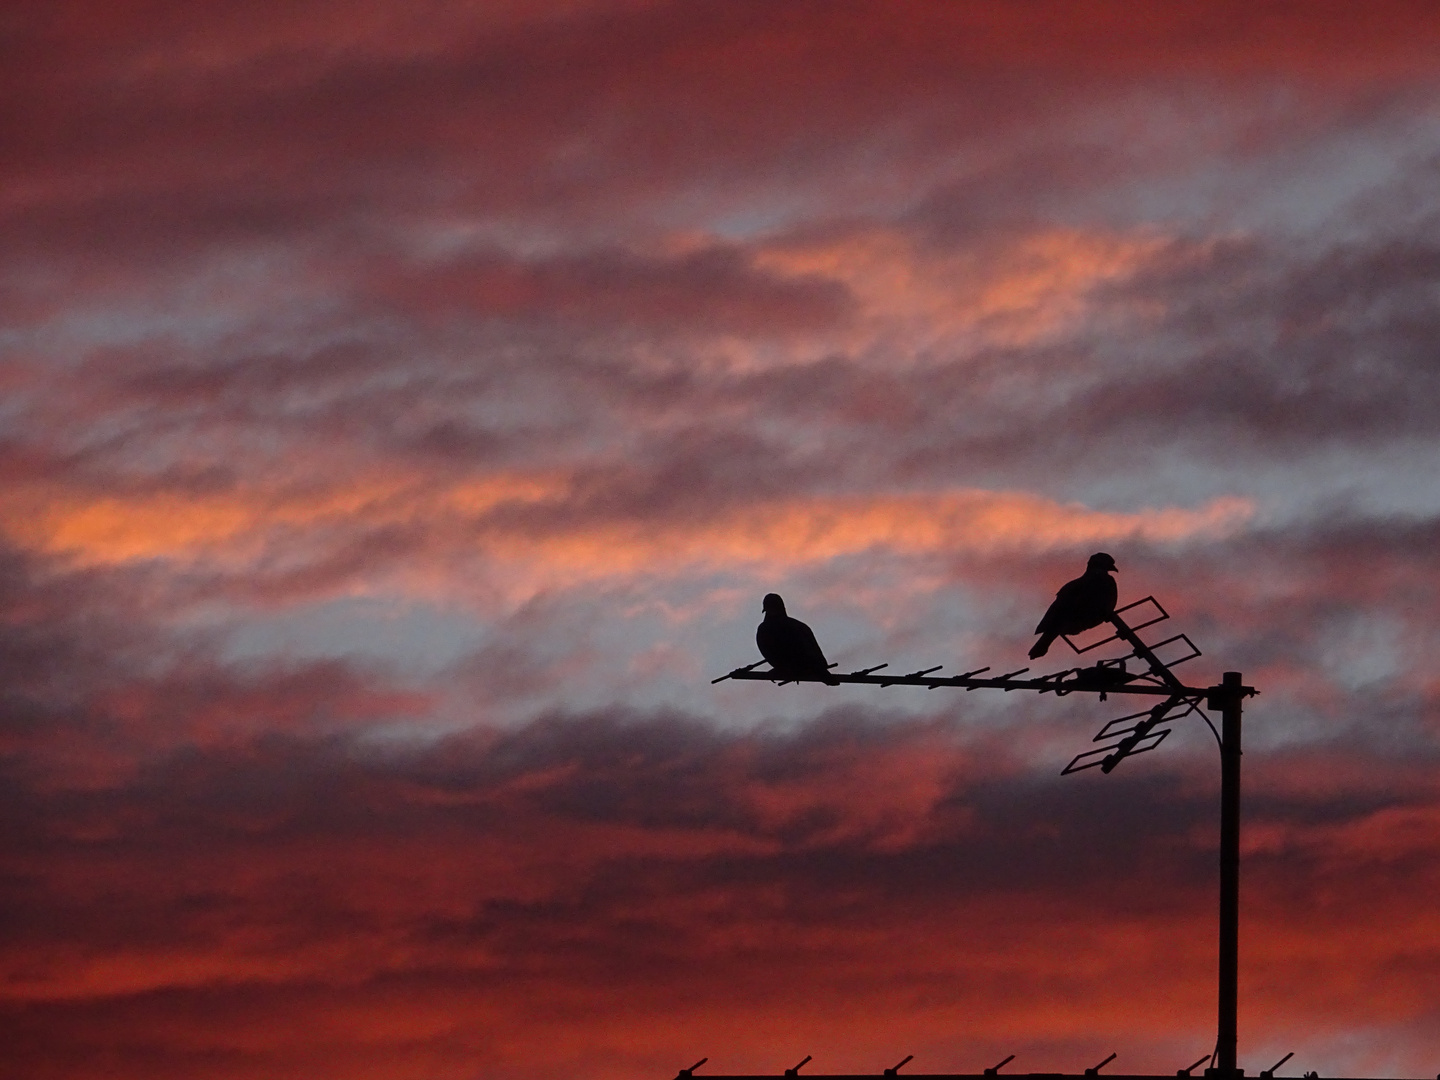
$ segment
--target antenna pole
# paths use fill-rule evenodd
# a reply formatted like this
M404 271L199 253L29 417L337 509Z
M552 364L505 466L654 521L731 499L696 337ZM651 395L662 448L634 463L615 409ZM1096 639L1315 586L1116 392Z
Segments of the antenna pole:
M1222 714L1219 941L1218 997L1218 1031L1215 1073L1224 1080L1242 1075L1237 1069L1239 876L1240 846L1241 735L1242 702L1247 690L1239 672L1225 672L1221 686L1212 688L1210 707L1219 706Z

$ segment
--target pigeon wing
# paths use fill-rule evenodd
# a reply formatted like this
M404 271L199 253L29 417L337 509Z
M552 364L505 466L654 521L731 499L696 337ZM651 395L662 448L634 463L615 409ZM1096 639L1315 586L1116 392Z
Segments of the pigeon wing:
M1064 609L1057 613L1055 624L1051 629L1066 635L1078 634L1102 624L1114 610L1117 593L1116 583L1107 573L1079 579L1069 584L1077 586L1070 595L1066 596ZM1057 598L1057 606L1061 601Z
M1055 598L1036 627L1035 633L1068 633L1066 627L1073 622L1077 609L1084 606L1085 579L1081 577L1068 582L1059 589Z
M794 630L796 660L806 668L813 668L822 673L828 671L828 662L811 628L803 622L792 619Z

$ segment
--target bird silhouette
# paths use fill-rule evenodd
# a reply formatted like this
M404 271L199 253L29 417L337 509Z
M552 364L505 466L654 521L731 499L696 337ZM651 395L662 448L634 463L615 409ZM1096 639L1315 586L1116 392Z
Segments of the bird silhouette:
M1109 572L1118 570L1111 555L1101 552L1090 557L1084 574L1062 586L1034 631L1041 635L1028 654L1033 660L1044 656L1055 639L1061 635L1074 635L1099 625L1114 612L1117 599L1117 585Z
M829 677L829 664L811 629L807 624L788 615L783 599L777 594L769 593L763 599L762 606L764 617L756 632L756 643L761 653L777 674L790 677L821 678L833 685L838 684Z

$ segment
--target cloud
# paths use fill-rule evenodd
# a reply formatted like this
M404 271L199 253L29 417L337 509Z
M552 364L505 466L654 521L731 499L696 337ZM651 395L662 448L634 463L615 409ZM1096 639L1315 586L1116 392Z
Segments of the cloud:
M9 881L5 1005L34 1059L76 1070L117 1051L135 1075L180 1075L203 1060L245 1076L331 1053L358 1074L369 1068L634 1074L718 1051L733 1068L767 1069L797 1048L826 1047L836 1069L869 1068L899 1037L938 1068L956 1068L996 1043L1024 1039L1038 1065L1104 1055L1106 1038L1159 1069L1203 1042L1211 1014L1214 773L1201 731L1190 751L1091 783L1053 776L1079 734L1053 716L1022 737L971 722L967 697L956 712L877 715L862 701L805 723L728 732L707 717L616 710L543 716L506 729L476 723L440 739L422 729L397 737L397 722L433 709L424 695L336 664L261 670L183 654L157 667L159 634L95 637L96 621L126 578L50 568L18 555L10 601L21 637L55 625L100 649L70 723L64 691L30 691L44 718L6 756ZM1332 1025L1371 1024L1374 1050L1395 1037L1423 1056L1433 953L1424 907L1435 834L1434 785L1410 752L1403 766L1339 731L1301 747L1266 750L1265 731L1285 709L1286 687L1270 683L1252 711L1246 830L1246 1021L1279 1032L1301 1015ZM1256 603L1224 568L1227 558L1290 570L1267 602L1305 602L1334 580L1361 611L1388 595L1386 579L1343 570L1429 556L1423 527L1393 529L1386 555L1361 523L1322 542L1291 534L1229 537L1197 564L1171 608L1235 626L1235 601ZM1127 1003L1160 981L1169 988L1170 1012L1138 1019ZM1126 572L1154 578L1165 564L1153 554ZM1252 610L1254 632L1289 620ZM84 660L48 647L65 672Z
M1038 779L1003 748L944 720L889 724L839 713L795 732L722 736L706 723L678 716L554 716L504 734L477 729L425 748L384 750L303 736L177 755L125 784L78 798L16 788L26 881L9 920L7 1001L36 1036L88 1019L61 1059L79 1065L123 1021L150 1047L130 1060L151 1076L182 1072L195 1052L229 1054L234 1070L275 1067L310 1045L364 1045L374 1061L552 1075L584 1065L600 1076L660 1068L692 1051L748 1068L816 1039L838 1066L857 1067L880 1031L900 1031L944 1069L954 1034L983 1041L1023 1035L1061 1054L1090 1053L1101 1025L1132 995L1162 977L1175 1005L1165 1016L1126 1011L1125 1035L1170 1056L1202 1035L1210 1017L1213 777L1208 766L1195 775L1117 774L1102 785ZM1263 1017L1313 955L1316 928L1351 917L1349 986L1306 996L1306 1009L1352 1008L1383 982L1376 1022L1402 1024L1424 1013L1426 857L1435 840L1432 784L1366 802L1308 792L1266 797L1252 813L1251 835L1280 836L1249 856L1247 1006ZM1393 885L1379 895L1344 873L1343 836ZM1292 902L1307 880L1328 889L1324 904ZM1394 919L1416 928L1405 944L1377 927ZM871 1034L841 1035L862 1014Z
M983 5L749 5L737 10L711 4L581 5L539 12L510 4L501 16L467 7L430 8L422 19L379 3L347 8L341 19L330 4L310 3L241 22L216 13L158 16L147 7L20 9L11 16L17 37L6 173L15 243L34 253L61 234L157 260L197 242L308 236L361 221L377 202L420 213L450 204L492 215L604 226L604 218L632 220L705 193L715 209L743 216L743 190L773 192L780 187L873 199L887 181L874 175L872 148L898 147L897 160L922 172L937 169L955 142L983 148L1090 101L1124 94L1135 85L1214 81L1234 87L1288 80L1309 92L1392 93L1428 81L1432 35L1422 7L1397 1L1361 20L1341 4L1311 5L1306 20L1262 16L1227 2L1135 21L1121 5L1060 3L1020 12L996 12Z
M1168 508L1121 515L1062 505L1024 493L965 491L909 496L860 496L740 502L712 513L654 514L619 492L578 492L558 479L501 476L434 492L397 483L359 486L321 501L312 493L272 496L152 496L74 500L38 493L33 510L17 503L8 524L14 535L40 550L91 566L159 559L212 566L237 574L258 571L300 584L285 564L314 569L334 566L334 575L306 575L311 581L356 582L430 549L433 557L459 557L456 549L480 544L485 562L517 568L552 585L608 577L680 573L747 566L773 573L878 549L903 558L1012 548L1035 549L1136 539L1162 544L1233 531L1254 511L1245 500L1222 499L1195 510ZM391 534L396 542L368 544Z
M667 258L645 258L623 251L596 252L570 259L523 262L499 253L474 253L435 265L414 267L411 272L379 286L407 314L438 309L454 316L473 318L576 320L587 327L607 323L636 325L661 332L772 334L787 329L822 329L845 318L849 297L843 286L830 278L771 275L749 265L744 252L714 248Z
M1122 597L1157 596L1206 654L1183 670L1202 684L1235 667L1263 691L1247 709L1242 1024L1247 1065L1297 1048L1297 1065L1329 1075L1412 1074L1435 1057L1436 679L1435 287L1436 19L1418 1L1266 10L1222 0L1146 11L1104 0L1023 5L838 2L297 3L218 7L24 1L5 8L0 171L0 718L0 1005L16 1066L33 1076L665 1076L705 1055L717 1070L877 1071L913 1051L916 1068L973 1070L1018 1050L1027 1069L1076 1070L1119 1048L1127 1070L1178 1068L1212 1044L1215 781L1210 733L1197 723L1111 777L1054 775L1104 719L1087 700L707 683L748 657L760 594L780 589L841 662L1020 664L1038 613L1097 547L1117 554Z

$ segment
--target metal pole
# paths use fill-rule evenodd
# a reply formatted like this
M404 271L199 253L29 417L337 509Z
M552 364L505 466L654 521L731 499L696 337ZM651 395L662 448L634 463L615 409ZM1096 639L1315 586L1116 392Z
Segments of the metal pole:
M1221 802L1218 1023L1216 1073L1225 1080L1242 1074L1237 1070L1238 953L1241 760L1241 721L1244 690L1240 672L1226 672L1211 701L1220 706L1222 714L1222 779Z

